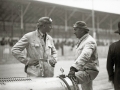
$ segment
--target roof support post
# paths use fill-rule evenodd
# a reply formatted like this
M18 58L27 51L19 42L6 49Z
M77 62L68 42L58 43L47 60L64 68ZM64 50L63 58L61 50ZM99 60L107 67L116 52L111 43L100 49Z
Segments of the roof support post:
M97 19L97 28L96 32L97 36L96 34L96 38L99 42L99 33L98 35L99 31L98 33L99 29L99 24L100 26L99 21L99 16Z
M87 22L87 20L89 20L91 18L92 14L91 14L83 21Z
M99 23L101 24L109 15L108 13Z
M11 38L13 38L13 31L14 27L13 29L14 24L13 19L13 7L12 10L12 21L11 32Z
M110 19L110 33L112 30L112 25L113 27L112 19Z
M67 11L65 9L65 30L66 32L68 28L67 27L68 22L67 24L68 19L67 21L68 18L67 15Z
M29 7L31 2L29 2L26 8L23 13L23 17L27 11Z
M72 17L77 10L78 9L74 9L70 15L69 14L68 20Z
M22 34L23 30L23 26L24 28L23 23L23 14L24 16L23 11L23 5L21 5L21 37L23 33Z
M45 6L45 16L47 16L47 8Z
M93 36L96 40L96 36L95 25L95 21L94 8L94 0L92 0L92 22L93 32Z
M119 22L120 21L120 17L115 20L114 21L112 24L114 25L115 24Z
M85 21L85 17L83 13L82 16L82 20Z
M29 2L25 10L23 12L23 5L21 5L21 17L20 15L21 19L21 37L22 35L24 32L23 33L24 27L24 21L23 23L24 16L28 9L30 5L30 2Z
M110 39L112 42L112 34L111 36L112 30L112 25L113 27L112 19L110 19L110 31L111 39Z
M57 6L53 6L53 7L49 13L48 16L50 16L56 7Z

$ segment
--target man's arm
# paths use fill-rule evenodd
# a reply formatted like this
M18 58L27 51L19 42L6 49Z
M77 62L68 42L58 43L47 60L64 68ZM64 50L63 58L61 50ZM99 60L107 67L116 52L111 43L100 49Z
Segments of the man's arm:
M57 51L53 42L53 39L52 42L52 48L51 53L52 55L56 61L57 63Z
M28 44L28 40L25 34L12 48L11 50L14 57L22 63L27 64L28 61L25 54L22 53L22 51L26 48Z
M57 51L54 45L53 40L51 41L52 43L51 54L51 58L50 58L49 62L53 68L54 66L55 68L55 64L57 63Z
M89 42L84 45L86 46L84 46L82 51L78 58L77 58L75 62L72 66L73 67L77 69L77 70L81 70L82 69L83 71L83 66L85 65L88 60L90 60L90 58L92 54L96 47L96 44L93 42Z
M112 81L113 83L114 77L114 67L113 69L114 65L114 61L112 55L113 57L111 49L113 49L110 45L107 58L107 63L106 67L108 72L109 80L110 81Z

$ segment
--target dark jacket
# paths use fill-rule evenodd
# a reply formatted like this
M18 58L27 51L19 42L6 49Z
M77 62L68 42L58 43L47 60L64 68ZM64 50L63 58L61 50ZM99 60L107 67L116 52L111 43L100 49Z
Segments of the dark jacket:
M114 42L114 43L110 45L108 53L107 62L107 68L109 79L109 80L113 82L115 89L116 90L120 90L120 41L116 41L118 42Z

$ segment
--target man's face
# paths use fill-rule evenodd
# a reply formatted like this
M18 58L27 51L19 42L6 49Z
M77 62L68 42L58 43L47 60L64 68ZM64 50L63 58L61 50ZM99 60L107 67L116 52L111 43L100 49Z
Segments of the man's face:
M75 27L76 28L72 28L74 29L74 33L76 36L76 37L80 39L84 34L83 30L81 28Z
M44 33L48 32L49 33L50 32L52 28L52 24L47 24L43 26L43 32L46 32Z

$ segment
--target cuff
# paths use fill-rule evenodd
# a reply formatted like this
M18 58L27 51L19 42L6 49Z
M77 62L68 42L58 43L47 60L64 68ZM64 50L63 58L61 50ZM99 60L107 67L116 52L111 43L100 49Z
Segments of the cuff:
M74 67L70 67L70 71L73 71L78 72L78 70Z

